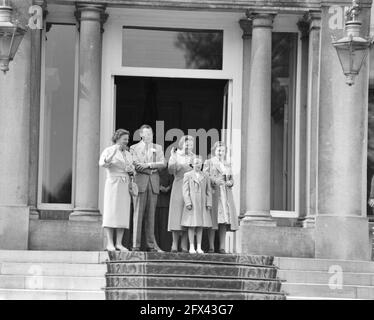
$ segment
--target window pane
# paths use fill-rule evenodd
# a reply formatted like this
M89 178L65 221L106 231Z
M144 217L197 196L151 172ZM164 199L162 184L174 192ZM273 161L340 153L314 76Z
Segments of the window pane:
M295 89L296 83L295 74L297 54L296 53L297 34L287 33L273 33L272 50L272 91L271 116L272 120L271 127L272 134L271 148L271 210L279 210L294 211L295 175L295 165L294 161L295 157L294 145L295 129Z
M171 68L190 69L222 69L223 47L223 31L215 30L196 30L174 29L148 28L124 27L123 32L123 66L138 67Z
M44 203L61 203L70 204L72 192L72 174L74 115L74 91L76 27L73 25L51 25L46 35L45 64L45 92L44 139L42 201Z

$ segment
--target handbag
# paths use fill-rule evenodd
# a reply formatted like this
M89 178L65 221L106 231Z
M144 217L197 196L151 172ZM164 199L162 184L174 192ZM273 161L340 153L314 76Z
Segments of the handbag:
M134 178L131 176L129 184L129 191L130 195L134 197L138 196L139 192L138 186L137 185L134 181Z

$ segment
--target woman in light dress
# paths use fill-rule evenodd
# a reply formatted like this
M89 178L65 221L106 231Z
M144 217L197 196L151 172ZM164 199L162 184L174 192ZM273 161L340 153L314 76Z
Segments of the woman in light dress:
M215 233L218 229L219 237L219 245L220 243L219 253L225 254L226 231L237 231L239 227L238 224L238 219L232 192L232 188L234 185L231 166L226 160L226 146L221 142L216 142L212 150L212 158L206 161L204 165L204 172L211 178L213 196L212 211L212 222L213 226L209 231L209 253L214 253L215 249L214 247Z
M183 196L183 182L184 174L192 170L191 164L195 156L192 151L194 147L194 138L191 136L183 136L179 142L179 150L173 149L169 160L168 167L169 173L174 175L174 180L170 200L168 227L168 231L172 233L172 239L173 237L171 252L178 252L178 246L180 236L181 238L181 246L182 252L188 252L187 247L187 233L184 227L181 226L181 220L183 212L185 206Z
M193 170L184 175L183 186L183 195L185 204L185 208L182 217L181 226L188 228L188 235L190 243L190 254L202 254L204 253L201 247L203 230L205 228L211 228L212 226L211 212L212 206L212 196L211 183L209 177L201 171L203 162L202 157L198 156L193 160L192 167L193 165ZM195 234L196 238L197 249L195 251Z
M100 158L99 165L105 168L107 175L105 185L104 193L103 226L107 241L107 251L113 251L117 250L124 251L129 251L122 244L123 237L125 229L129 229L130 225L130 216L131 196L129 190L130 176L134 174L135 170L133 163L133 159L127 147L130 133L126 130L120 129L114 133L112 140L114 145L104 150ZM116 230L116 242L114 245L114 230Z

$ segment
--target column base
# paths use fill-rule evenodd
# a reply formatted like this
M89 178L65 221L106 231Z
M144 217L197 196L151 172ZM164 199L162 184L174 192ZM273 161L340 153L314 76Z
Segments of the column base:
M371 259L371 245L369 239L369 224L367 218L351 216L342 217L330 215L316 215L315 240L316 245L315 252L316 258L327 259L360 260L365 260L367 261Z
M71 213L69 217L69 221L81 221L94 222L101 221L102 217L99 210L95 209L89 209L75 208L73 212Z
M30 206L30 220L39 220L40 218L40 213L38 209L36 207L32 206L31 208Z
M315 226L315 216L306 216L308 217L304 217L301 219L299 221L300 226L304 228L314 228Z
M265 226L274 227L277 225L276 221L271 218L270 212L264 211L250 211L246 212L241 220L241 224L248 225Z

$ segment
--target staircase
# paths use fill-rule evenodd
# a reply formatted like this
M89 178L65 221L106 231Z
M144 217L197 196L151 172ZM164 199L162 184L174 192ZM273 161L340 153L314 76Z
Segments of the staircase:
M61 251L57 252L43 251L0 251L0 300L105 300L105 280L107 253L102 252L65 252Z
M281 283L277 278L277 269L273 264L273 258L262 256L221 255L213 254L195 255L185 254L132 252L124 253L114 252L109 254L110 259L107 263L108 272L106 276L106 300L113 300L239 300L252 300L257 299L266 300L284 300L285 296L280 291Z
M278 276L281 279L286 281L282 283L282 289L287 295L287 299L294 300L306 300L363 299L374 300L374 262L370 261L356 261L317 259L289 258L278 257L274 259L274 264L279 267Z

